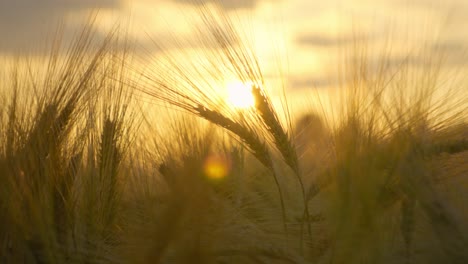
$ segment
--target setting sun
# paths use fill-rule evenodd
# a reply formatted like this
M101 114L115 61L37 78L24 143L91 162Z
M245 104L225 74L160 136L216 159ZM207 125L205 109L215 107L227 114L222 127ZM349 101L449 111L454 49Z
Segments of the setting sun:
M235 81L237 82L232 82L227 85L227 101L233 106L237 108L248 108L253 106L255 102L254 96L253 95L251 91L251 88L252 84L248 83L244 83L240 81Z

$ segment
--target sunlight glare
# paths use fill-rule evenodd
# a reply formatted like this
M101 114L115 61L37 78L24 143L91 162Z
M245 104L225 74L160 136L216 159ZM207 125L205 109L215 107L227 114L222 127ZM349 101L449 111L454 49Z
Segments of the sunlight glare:
M237 108L248 108L254 106L255 102L254 96L253 95L251 91L252 84L248 83L244 83L240 81L234 81L236 82L232 82L227 85L227 93L228 91L227 98L228 102L233 106Z

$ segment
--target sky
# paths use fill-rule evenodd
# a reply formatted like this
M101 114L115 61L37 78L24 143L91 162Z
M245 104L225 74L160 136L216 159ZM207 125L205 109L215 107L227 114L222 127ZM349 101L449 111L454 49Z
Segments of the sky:
M238 23L239 28L252 38L252 47L259 58L266 75L273 75L278 67L278 62L283 69L288 82L288 89L295 90L328 87L332 81L331 73L338 57L358 39L364 39L373 45L390 42L394 53L390 59L396 63L404 59L408 50L416 49L423 43L430 43L428 47L447 53L446 67L465 67L463 55L468 45L468 1L464 0L268 0L218 0L224 8ZM180 36L190 39L193 34L186 22L195 16L193 12L198 5L209 3L216 0L16 0L1 0L0 7L0 55L7 56L20 55L32 50L38 56L42 56L42 47L46 46L58 24L65 23L67 32L78 32L86 19L93 11L98 16L96 25L98 37L104 36L117 21L130 26L129 34L139 46L150 52L161 52L160 48L153 45L151 39L159 39L174 35ZM185 49L180 46L168 48ZM415 64L420 63L415 59Z

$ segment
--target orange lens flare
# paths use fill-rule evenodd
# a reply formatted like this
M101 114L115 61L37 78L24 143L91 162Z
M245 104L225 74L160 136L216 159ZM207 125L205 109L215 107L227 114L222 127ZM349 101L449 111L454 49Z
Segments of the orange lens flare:
M204 172L207 177L211 179L221 179L227 176L230 171L231 167L230 161L228 157L220 155L210 155L205 159L204 166Z

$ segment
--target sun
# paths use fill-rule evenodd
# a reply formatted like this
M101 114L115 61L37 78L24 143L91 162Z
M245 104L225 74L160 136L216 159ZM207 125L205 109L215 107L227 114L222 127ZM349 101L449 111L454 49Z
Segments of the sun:
M235 81L227 84L227 101L233 106L237 108L241 108L243 109L248 108L254 106L255 102L254 96L253 95L251 91L252 87L252 83L244 83L240 81Z

